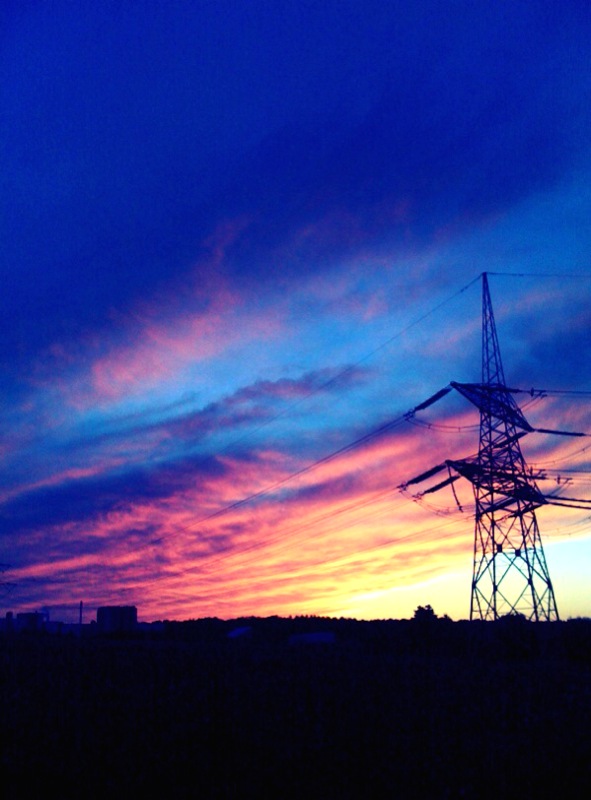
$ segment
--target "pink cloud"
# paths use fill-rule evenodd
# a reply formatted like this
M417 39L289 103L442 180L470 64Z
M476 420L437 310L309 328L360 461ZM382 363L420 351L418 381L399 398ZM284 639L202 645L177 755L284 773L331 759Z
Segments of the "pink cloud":
M11 498L37 490L61 485L66 482L80 480L97 476L108 472L124 463L123 459L114 458L92 466L86 467L70 468L53 474L47 477L27 483L22 483L12 489L0 493L0 502L5 502Z
M80 410L99 404L110 403L152 388L164 382L173 380L186 369L220 354L236 343L244 344L246 335L251 339L265 339L277 333L281 324L278 315L273 311L266 315L260 311L243 309L237 297L225 294L216 296L206 312L192 312L189 308L179 312L176 317L166 322L158 322L147 316L137 318L121 344L110 346L105 354L92 357L90 367L74 380L62 379L58 386L69 404Z
M80 411L97 404L109 403L151 388L164 381L169 381L188 367L218 355L228 348L247 339L265 339L276 334L282 327L281 315L275 307L264 311L259 307L250 307L224 276L224 266L228 251L251 223L248 217L223 221L203 243L203 256L181 286L170 286L164 293L143 302L125 313L112 313L112 333L84 335L69 347L56 343L49 347L42 362L29 378L31 384L39 388L57 389L68 404Z
M397 486L448 456L449 436L432 431L425 437L422 429L406 425L358 450L343 453L249 503L238 502L287 478L306 465L297 457L270 450L261 451L247 461L230 455L223 456L223 472L202 475L196 484L162 498L136 499L93 520L62 526L44 534L56 543L48 559L18 571L17 579L60 577L51 593L53 603L71 598L72 587L89 602L120 602L120 597L133 597L143 619L198 617L314 613L337 614L368 597L417 584L472 565L473 519L467 511L461 515L450 492L429 496L428 504L415 502L398 491ZM467 605L469 587L458 585L458 605ZM543 509L547 525L561 518L552 510ZM468 509L472 489L465 481L464 492ZM86 546L93 552L74 556L73 550L83 551ZM451 420L461 424L466 418L464 414Z
M265 340L278 334L283 325L279 312L275 307L266 311L245 306L240 297L219 286L210 296L206 311L193 311L189 305L164 322L155 321L156 308L152 314L145 310L136 319L136 330L120 345L111 348L106 355L95 359L91 367L88 402L119 400L123 395L148 389L163 381L170 380L187 368L212 358L237 344L244 345L247 340Z

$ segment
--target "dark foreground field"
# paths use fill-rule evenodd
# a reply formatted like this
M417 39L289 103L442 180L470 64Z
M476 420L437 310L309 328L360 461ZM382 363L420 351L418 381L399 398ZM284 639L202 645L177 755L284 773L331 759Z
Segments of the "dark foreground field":
M591 620L535 625L510 620L492 624L402 621L368 623L311 619L273 619L226 623L215 620L170 625L126 639L49 637L11 634L0 639L2 738L1 780L4 797L207 798L483 798L576 797L586 793L591 781ZM315 631L335 635L335 642L289 642L294 634ZM234 639L226 636L237 624L252 628Z

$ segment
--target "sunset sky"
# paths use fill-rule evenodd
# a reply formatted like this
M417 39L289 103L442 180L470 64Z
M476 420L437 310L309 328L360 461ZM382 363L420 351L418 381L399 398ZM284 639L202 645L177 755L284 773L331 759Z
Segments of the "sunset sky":
M46 608L63 619L83 601L88 619L101 604L136 604L140 620L309 614L369 618L409 617L420 603L456 619L468 617L474 534L471 487L458 485L461 513L449 488L417 502L397 487L444 459L471 455L478 448L478 411L453 392L408 422L403 415L452 381L481 380L481 273L487 271L507 381L512 387L554 390L544 399L516 396L533 426L591 433L591 3L573 0L531 2L320 0L229 0L94 2L4 0L0 12L0 393L0 560L3 564L1 613ZM591 517L589 511L544 506L537 515L561 618L591 615ZM591 439L529 434L521 443L528 464L547 470L543 491L590 499ZM348 446L391 421L381 434Z

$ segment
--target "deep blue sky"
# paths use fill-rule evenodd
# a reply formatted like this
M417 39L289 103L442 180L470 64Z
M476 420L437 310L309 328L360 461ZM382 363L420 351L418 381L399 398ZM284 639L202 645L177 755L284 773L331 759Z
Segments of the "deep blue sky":
M405 429L352 461L337 462L255 503L203 523L210 513L271 485L417 403L451 380L479 380L480 294L476 278L482 271L535 274L538 278L490 278L508 380L526 386L589 390L590 290L590 275L591 8L587 2L269 2L4 2L0 14L0 260L3 282L0 298L0 517L2 554L12 589L4 603L13 607L135 601L147 617L253 613L347 613L401 617L432 593L438 611L460 617L467 608L473 520L453 519L449 546L440 544L429 514L416 518L393 496L372 501L372 494L395 486L456 444L417 441L418 429ZM553 552L568 614L590 613L578 579L591 556L585 517L549 518L549 569ZM531 411L555 425L591 430L587 405L550 400ZM554 442L531 443L531 456L586 470L588 453ZM461 420L470 411L457 404L440 412ZM418 531L416 545L400 544L408 530Z

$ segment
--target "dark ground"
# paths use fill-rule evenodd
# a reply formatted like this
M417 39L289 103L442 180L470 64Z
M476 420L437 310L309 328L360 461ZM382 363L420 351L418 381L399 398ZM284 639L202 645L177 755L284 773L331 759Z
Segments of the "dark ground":
M300 618L291 620L273 619L226 622L215 620L165 624L162 628L118 638L9 634L0 639L2 755L0 779L4 798L47 797L168 798L481 798L578 797L591 784L591 619L537 624L508 619L497 623L452 622L448 620L365 622ZM290 635L308 631L334 632L335 643L289 644ZM226 635L239 625L251 626L250 632L233 640Z

